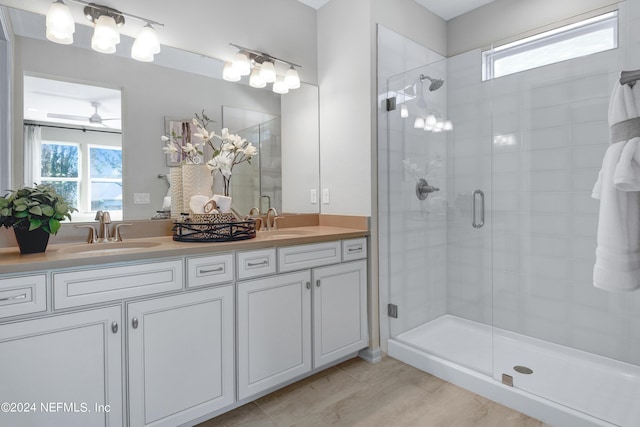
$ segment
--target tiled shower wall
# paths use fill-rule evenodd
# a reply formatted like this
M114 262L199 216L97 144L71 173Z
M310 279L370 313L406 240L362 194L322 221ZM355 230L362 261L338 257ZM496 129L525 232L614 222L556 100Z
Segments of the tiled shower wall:
M455 137L449 148L449 184L452 205L470 206L470 192L473 186L482 186L487 194L488 228L477 230L465 228L464 208L451 210L448 233L448 312L460 316L556 343L636 364L640 363L640 293L618 294L593 288L591 278L593 266L599 202L590 197L608 142L607 108L611 89L621 69L638 68L638 0L620 4L620 45L619 49L523 72L484 83L480 82L480 51L469 52L449 60L449 75L452 85L448 94L449 112L456 127Z

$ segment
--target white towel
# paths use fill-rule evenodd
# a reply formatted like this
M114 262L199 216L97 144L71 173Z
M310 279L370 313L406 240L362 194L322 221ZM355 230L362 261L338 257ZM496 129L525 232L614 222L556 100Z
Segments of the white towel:
M640 288L640 120L629 120L640 117L640 82L632 87L616 83L610 99L608 119L612 132L612 141L605 154L601 169L591 197L600 200L599 220L598 224L596 258L593 275L594 286L602 289L614 291L632 291Z

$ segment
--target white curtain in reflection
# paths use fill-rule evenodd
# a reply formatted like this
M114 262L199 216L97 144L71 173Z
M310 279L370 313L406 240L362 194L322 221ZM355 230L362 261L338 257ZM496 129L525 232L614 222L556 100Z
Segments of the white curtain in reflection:
M40 182L41 146L41 127L33 125L24 125L24 185L31 186Z

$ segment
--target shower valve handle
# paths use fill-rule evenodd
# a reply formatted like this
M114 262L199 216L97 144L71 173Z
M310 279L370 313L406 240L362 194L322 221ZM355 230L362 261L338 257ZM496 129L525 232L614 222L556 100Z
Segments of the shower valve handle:
M419 200L425 200L429 194L440 190L440 189L429 184L424 178L420 178L416 185L416 195Z

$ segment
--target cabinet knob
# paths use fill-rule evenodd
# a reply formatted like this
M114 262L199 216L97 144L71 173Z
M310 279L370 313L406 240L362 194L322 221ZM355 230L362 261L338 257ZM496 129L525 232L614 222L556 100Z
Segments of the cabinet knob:
M115 335L118 331L119 327L117 322L115 320L113 323L112 321L111 328L112 331Z
M134 317L132 320L132 325L133 329L137 329L138 327L139 322L138 321L137 317Z
M321 286L321 282L319 278L317 281L316 279L316 287L320 287Z
M306 287L307 289L311 289L311 284L310 282L306 282Z

